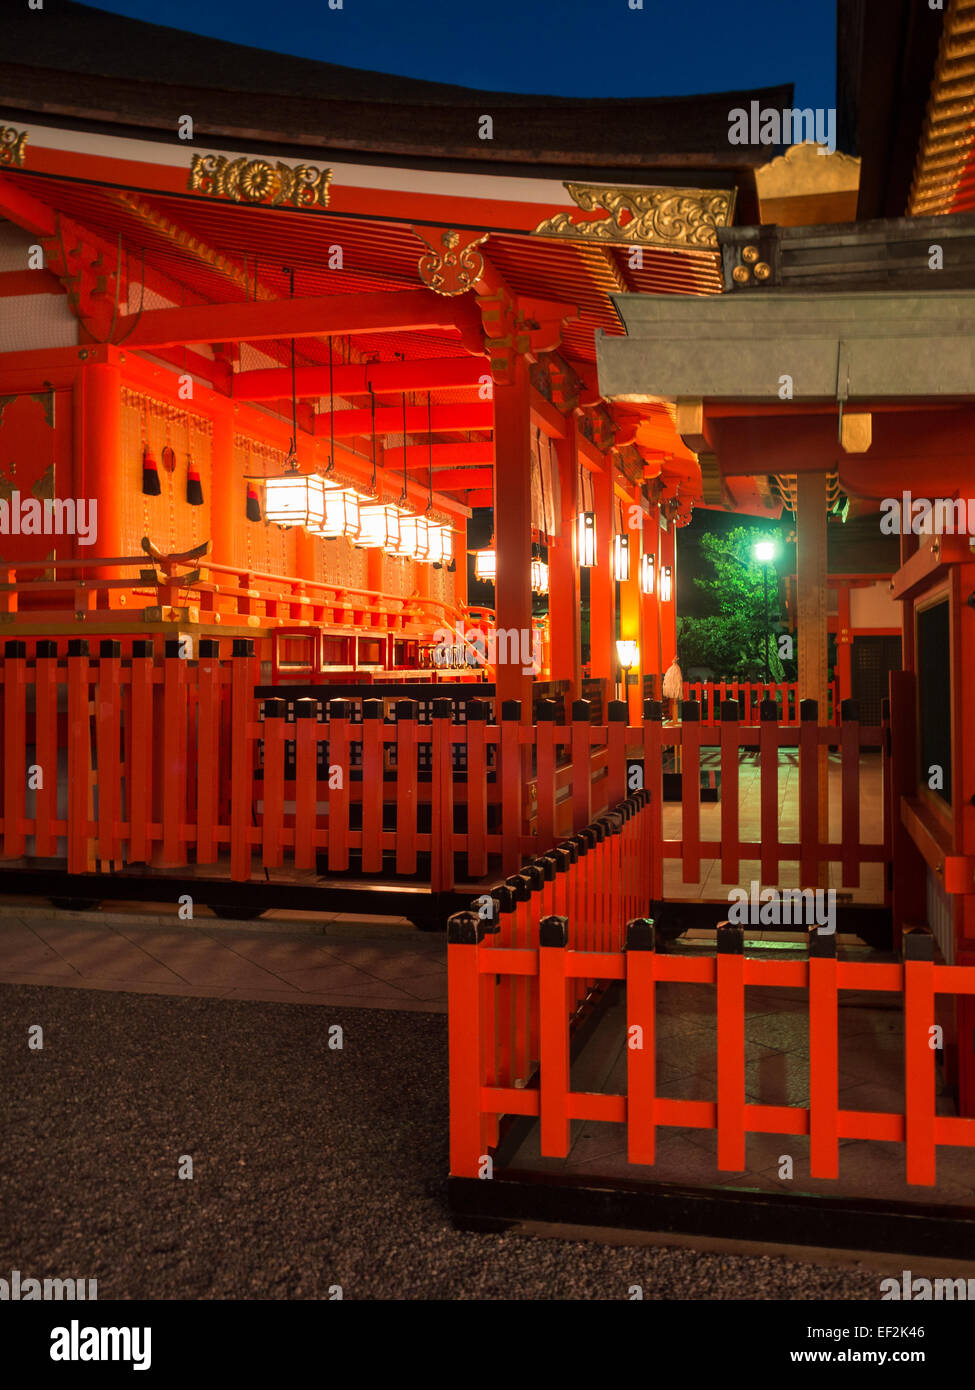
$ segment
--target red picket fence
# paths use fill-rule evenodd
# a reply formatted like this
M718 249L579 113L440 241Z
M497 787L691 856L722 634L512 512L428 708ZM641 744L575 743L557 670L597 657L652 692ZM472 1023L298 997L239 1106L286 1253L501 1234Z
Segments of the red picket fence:
M162 868L215 866L218 874L243 882L266 871L415 876L420 870L437 892L507 872L585 826L642 784L651 791L654 897L662 896L662 856L682 859L684 882L697 882L704 857L721 857L723 880L736 881L740 858L761 859L763 881L775 884L780 862L797 860L805 883L814 883L822 861L842 861L844 884L857 884L860 864L887 858L887 845L862 842L858 796L861 749L880 740L882 730L861 728L849 715L840 729L817 727L808 701L800 727L778 726L770 703L758 728L737 723L734 704L725 703L720 727L700 726L693 702L683 706L683 724L663 727L660 704L646 701L643 723L628 727L626 704L608 701L604 722L593 724L589 702L575 702L568 723L556 723L556 702L540 702L535 724L522 724L518 702L503 704L498 722L489 722L489 706L465 695L464 719L453 719L451 698L433 701L431 722L419 720L416 702L399 700L391 723L381 701L362 700L361 712L343 700L256 698L260 671L250 640L234 639L234 656L221 660L216 640L200 641L198 661L183 659L178 641L168 641L160 660L149 641L135 640L123 659L119 642L107 638L93 660L84 640L72 640L67 660L59 660L54 642L38 641L31 661L21 640L8 641L0 665L3 753L0 859L61 859L74 874L141 864ZM817 753L832 740L840 746L842 765L842 840L820 839L816 809ZM777 784L780 752L799 748L800 841L780 837ZM741 759L756 753L761 761L761 840L739 837L738 772ZM698 781L709 744L720 750L721 841L702 838ZM662 839L662 752L679 748L683 777L681 838Z
M700 706L700 723L710 726L719 723L722 702L733 700L738 703L742 723L748 725L760 723L762 701L774 700L778 707L778 722L788 725L800 723L798 683L718 682L684 682L683 688L683 700L696 701ZM829 683L827 722L840 723L840 711L837 681Z
M465 1154L472 1145L478 1154L498 1141L498 1115L517 1112L517 1102L540 1062L540 1011L552 1006L552 995L538 996L537 972L521 968L534 954L529 948L537 940L541 923L556 914L577 924L572 944L594 962L622 949L625 926L633 910L644 911L650 900L651 821L647 794L641 790L598 819L472 904L472 910L450 918L447 939L465 948L459 953L448 949L451 1115L452 1132ZM574 1029L604 987L596 970L591 977L579 975L563 985L557 1004L563 1022ZM496 1088L503 1107L494 1113L482 1110L481 1092L485 1084Z
M843 887L860 887L862 864L890 862L891 831L886 795L882 797L881 838L867 839L864 832L876 827L862 825L861 780L868 749L882 770L884 788L889 780L887 726L859 725L855 701L843 702L840 726L818 726L816 701L801 701L799 726L779 725L776 704L764 701L758 726L740 723L736 702L725 701L719 725L701 725L694 701L683 704L681 724L662 727L656 720L644 722L646 784L659 806L663 795L662 748L675 748L681 770L681 834L676 838L655 837L661 845L661 858L655 865L654 899L663 896L663 859L680 859L683 883L698 883L703 859L720 859L722 884L738 883L741 859L758 861L763 884L778 884L781 863L796 863L802 884L816 884L821 864L841 863ZM831 746L837 748L841 837L834 839L819 824L819 782L821 761ZM783 839L780 827L782 812L779 779L782 751L794 750L798 768L798 838ZM757 758L760 815L754 838L742 839L739 788L743 753ZM700 793L702 769L720 773L720 838L703 838Z
M744 1171L746 1134L808 1135L811 1177L837 1178L840 1139L870 1139L904 1144L906 1182L930 1187L936 1183L936 1145L975 1147L975 1119L937 1115L935 1053L931 1043L936 994L975 995L975 968L934 965L931 934L920 930L905 934L905 960L897 964L836 961L834 936L811 933L808 959L788 962L746 959L742 927L719 927L717 955L707 958L656 954L652 921L636 919L627 924L625 950L608 942L581 946L585 917L560 913L542 918L532 938L503 950L484 939L483 924L474 914L456 914L447 928L450 1042L451 1174L460 1177L479 1177L487 1152L497 1141L501 1116L527 1116L539 1119L542 1157L567 1157L573 1119L626 1125L629 1163L653 1165L657 1130L674 1126L717 1131L717 1173ZM877 991L900 998L903 1007L905 1112L846 1111L838 1105L838 992L842 990ZM748 1104L745 1089L745 989L751 985L808 990L809 1106ZM656 983L677 981L714 987L717 1042L714 1100L671 1100L656 1095L656 1059L668 1060L668 1037L656 1037ZM582 981L626 982L627 1077L625 1094L575 1092L570 1085L571 1004ZM498 1063L499 1031L515 1030L514 1053L539 1057L537 1083L528 1090ZM509 1012L501 1003L501 990L517 981L528 1009Z

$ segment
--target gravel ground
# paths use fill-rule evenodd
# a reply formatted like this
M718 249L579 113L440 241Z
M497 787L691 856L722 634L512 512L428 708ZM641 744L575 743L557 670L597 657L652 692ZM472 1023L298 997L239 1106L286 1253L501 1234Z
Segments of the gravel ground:
M4 1122L0 1139L0 1276L97 1278L99 1299L315 1299L339 1284L346 1299L625 1299L630 1285L641 1284L646 1299L877 1299L879 1273L680 1249L620 1247L515 1234L473 1235L452 1229L443 1199L447 1157L446 1020L443 1016L1 985L0 1073L4 1078ZM345 1031L342 1051L328 1049L328 1030L337 1023ZM28 1049L28 1027L43 1025L43 1051ZM176 1178L182 1155L193 1157L193 1180Z

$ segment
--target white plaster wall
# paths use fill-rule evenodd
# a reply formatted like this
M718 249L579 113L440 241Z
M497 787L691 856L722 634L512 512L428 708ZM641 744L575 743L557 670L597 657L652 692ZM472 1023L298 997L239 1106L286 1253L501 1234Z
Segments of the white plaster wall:
M868 587L851 588L851 625L854 629L863 628L890 628L900 630L902 621L902 607L900 602L891 598L888 585L889 580L885 579Z

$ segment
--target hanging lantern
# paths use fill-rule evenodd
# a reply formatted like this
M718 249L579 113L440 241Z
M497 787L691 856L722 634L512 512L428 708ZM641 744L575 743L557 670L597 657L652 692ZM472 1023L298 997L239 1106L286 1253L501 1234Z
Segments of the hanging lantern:
M259 479L265 486L265 500L264 515L266 520L282 526L305 526L312 531L324 524L325 518L325 491L322 476L315 474L304 474L293 468L281 475Z
M670 600L672 596L672 567L666 566L661 569L660 584L660 599L665 602Z
M496 578L497 566L497 556L494 548L475 552L475 576L478 580L494 582Z
M629 537L618 532L614 537L614 576L617 581L624 582L630 579L630 562Z
M549 565L539 557L531 559L531 587L534 592L544 594L549 592Z
M431 553L431 525L426 516L402 515L400 519L400 543L397 553L406 557L421 561L429 560Z
M432 561L448 565L453 562L453 530L449 524L441 523L430 523L430 552L428 558Z
M595 514L591 511L579 512L577 519L578 564L582 567L594 567L596 562L596 547Z
M320 524L308 524L308 531L323 538L334 538L345 537L353 540L358 537L360 528L358 495L353 489L337 486L323 486L324 506L323 518Z
M380 548L392 555L399 553L401 512L391 504L373 504L361 506L359 511L360 531L354 543L360 548Z
M654 557L651 553L646 553L642 556L641 563L641 590L644 595L652 595L654 591Z

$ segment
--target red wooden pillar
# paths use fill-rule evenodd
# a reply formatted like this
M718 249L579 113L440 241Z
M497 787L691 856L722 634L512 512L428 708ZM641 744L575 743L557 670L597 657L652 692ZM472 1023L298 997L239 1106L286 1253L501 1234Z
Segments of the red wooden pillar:
M630 527L629 503L624 502L622 507L623 525L623 534L628 538L630 562L629 579L620 582L620 638L634 640L637 644L639 653L637 662L630 670L630 683L622 686L622 698L628 707L628 723L633 724L640 722L642 707L642 674L644 667L645 657L641 636L641 620L640 571L641 556L640 539L642 527ZM621 671L621 680L626 682L626 673ZM616 662L615 642L612 654Z
M509 640L498 643L497 701L520 700L522 721L532 719L531 672L526 673L520 660L523 640L531 644L531 467L529 381L527 361L518 353L513 358L509 381L495 385L495 490L494 507L497 562L496 595L496 624L499 633L506 631Z
M580 606L580 576L576 543L576 524L578 464L574 436L570 439L560 439L556 444L560 478L560 536L549 547L549 601L551 644L551 678L568 680L570 684L570 700L579 699L581 692Z
M837 663L836 676L838 683L838 698L840 702L852 698L852 654L851 599L849 584L840 584L838 591L837 650Z
M660 574L657 581L657 592L660 596L660 580L665 568L670 568L670 597L666 600L661 598L658 605L658 618L661 628L661 642L663 673L668 669L676 654L677 575L676 562L676 535L673 522L669 522L666 531L661 527L660 538Z
M610 682L609 695L613 693L617 666L615 647L615 591L612 567L612 541L614 526L613 470L611 461L606 458L601 473L592 473L587 481L587 489L591 483L595 516L596 544L596 565L589 570L590 593L590 671L593 678L604 678Z
M234 455L234 409L231 403L215 400L213 404L212 427L211 478L212 496L210 513L211 521L211 545L208 558L214 563L230 566L234 564L234 530L243 524L246 499L246 485L242 480L235 484ZM220 581L225 583L228 577L222 576Z
M660 572L659 523L656 511L644 522L642 534L641 565L643 555L649 555L653 561L653 593L642 595L641 658L643 673L655 675L655 686L652 698L661 699L661 683L663 671L660 667L662 659L662 644L659 617L659 588Z
M74 411L76 466L75 476L78 496L97 508L94 538L91 544L83 546L75 542L74 558L91 560L123 554L122 535L122 511L123 489L119 484L122 473L121 446L121 369L115 360L86 362L79 368L74 387ZM118 578L118 569L94 569L94 574L107 578ZM106 595L102 603L108 607Z

